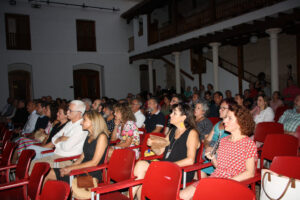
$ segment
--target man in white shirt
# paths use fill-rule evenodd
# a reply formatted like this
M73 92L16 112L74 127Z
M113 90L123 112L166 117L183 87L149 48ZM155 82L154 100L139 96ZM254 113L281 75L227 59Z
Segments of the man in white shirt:
M144 115L141 111L140 109L142 105L142 102L138 99L133 99L131 102L131 109L135 116L136 120L136 124L138 128L141 128L143 125L145 120L145 116Z
M36 103L34 101L30 101L27 105L27 109L28 113L30 113L30 115L28 117L28 119L26 123L23 128L22 132L21 132L23 136L26 133L32 133L34 131L37 120L39 117L39 116L36 112Z
M83 147L84 142L87 136L88 132L82 130L82 126L80 124L82 120L82 116L85 111L85 105L82 101L78 100L73 100L70 104L67 113L68 118L70 121L52 138L52 142L47 144L47 147L42 150L48 150L46 149L55 147L54 153L50 154L43 155L43 158L33 161L31 165L30 173L35 163L36 162L48 162L53 169L53 161L58 158L64 157L68 157L78 155L82 153ZM71 161L61 162L59 167L63 167L71 164ZM36 146L32 147L36 152L37 156L40 157L39 154L41 149L36 148Z

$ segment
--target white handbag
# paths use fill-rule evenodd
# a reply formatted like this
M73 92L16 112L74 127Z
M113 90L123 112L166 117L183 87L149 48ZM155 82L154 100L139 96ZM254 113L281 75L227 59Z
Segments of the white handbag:
M270 170L266 169L262 169L261 176L261 185L260 200L300 200L300 182L298 179L294 179L289 177L278 174Z

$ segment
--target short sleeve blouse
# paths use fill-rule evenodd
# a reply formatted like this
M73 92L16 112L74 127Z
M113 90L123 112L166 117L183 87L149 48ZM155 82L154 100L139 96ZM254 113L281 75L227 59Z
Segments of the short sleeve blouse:
M257 158L257 148L253 140L252 140L248 137L243 138L238 141L234 142L230 141L229 138L231 136L228 136L222 139L221 139L219 147L217 151L217 163L218 163L217 167L213 173L212 173L211 177L228 178L234 177L235 176L245 171L246 169L246 163L247 159L252 158L258 159Z
M127 140L126 139L129 137L132 137L132 142L130 146L132 146L139 145L140 143L139 134L137 126L135 122L133 121L127 121L124 125L123 129L121 129L121 125L118 129L117 134L118 137L122 142Z

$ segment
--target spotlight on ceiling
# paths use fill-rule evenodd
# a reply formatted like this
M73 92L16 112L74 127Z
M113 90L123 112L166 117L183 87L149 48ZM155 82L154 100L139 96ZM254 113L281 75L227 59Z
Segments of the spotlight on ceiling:
M209 48L205 46L202 48L202 53L207 53L209 50Z

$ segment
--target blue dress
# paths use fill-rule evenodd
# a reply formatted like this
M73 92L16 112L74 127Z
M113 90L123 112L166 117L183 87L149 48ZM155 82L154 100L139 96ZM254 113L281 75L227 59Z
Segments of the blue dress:
M214 127L214 133L212 139L210 143L210 145L212 148L217 141L219 136L219 134L221 134L220 137L222 138L227 136L231 133L225 131L224 129L222 130L219 129L219 126L222 121L219 121ZM205 168L200 171L202 171L209 175L213 172L215 168L212 165L211 167ZM203 149L203 157L206 161L203 163L211 162L205 158L205 149Z

